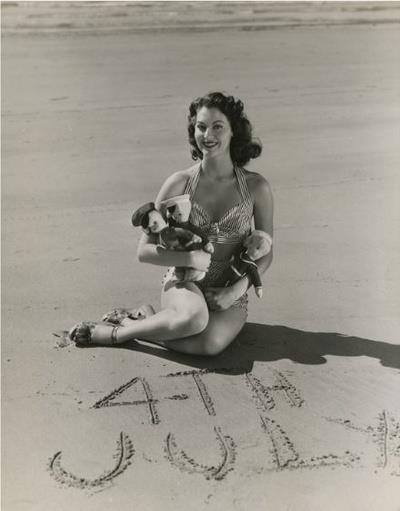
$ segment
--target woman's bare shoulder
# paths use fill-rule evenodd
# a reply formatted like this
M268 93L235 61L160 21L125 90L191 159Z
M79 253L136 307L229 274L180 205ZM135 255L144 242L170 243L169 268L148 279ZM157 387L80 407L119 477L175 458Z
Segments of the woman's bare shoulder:
M257 172L250 171L246 169L244 169L245 178L250 192L253 198L257 198L261 195L272 195L270 184L266 178Z
M186 183L189 178L196 172L198 168L198 164L197 164L188 168L176 172L170 176L172 178L173 176L176 180L183 181Z
M190 178L196 170L197 166L193 166L187 169L175 172L168 177L163 184L157 197L156 203L174 196L181 195L184 193L187 183Z

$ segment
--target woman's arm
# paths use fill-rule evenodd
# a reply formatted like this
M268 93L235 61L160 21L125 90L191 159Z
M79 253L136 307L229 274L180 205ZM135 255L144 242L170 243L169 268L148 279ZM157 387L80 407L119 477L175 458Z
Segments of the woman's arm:
M175 251L166 249L157 244L157 236L150 234L143 233L139 243L137 253L139 261L162 266L181 266L186 267L191 266L191 252Z
M143 233L139 243L137 253L139 261L162 266L169 266L192 267L201 271L206 271L210 263L210 255L202 250L197 250L188 252L169 250L158 245L158 235ZM187 180L189 175L187 170L182 172L178 172L170 176L163 184L157 196L155 203L156 207L159 207L160 203L169 198L183 194Z

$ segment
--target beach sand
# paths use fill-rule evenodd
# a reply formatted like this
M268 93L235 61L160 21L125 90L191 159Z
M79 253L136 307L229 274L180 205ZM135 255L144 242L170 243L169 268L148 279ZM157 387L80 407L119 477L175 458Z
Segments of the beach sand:
M400 510L400 317L399 252L400 248L399 107L399 24L389 23L282 27L262 30L154 30L101 32L57 30L10 30L2 35L3 147L2 445L3 511L124 510L313 510L391 511ZM225 90L241 98L264 146L263 155L248 166L270 180L275 200L274 262L264 279L264 298L260 301L251 292L248 324L230 348L216 359L187 357L135 342L114 349L62 347L51 333L67 329L81 319L96 320L115 306L158 305L162 268L140 265L135 256L140 232L129 224L132 210L155 196L162 181L172 172L192 165L186 141L186 108L192 98L210 90ZM23 7L11 4L2 13Z

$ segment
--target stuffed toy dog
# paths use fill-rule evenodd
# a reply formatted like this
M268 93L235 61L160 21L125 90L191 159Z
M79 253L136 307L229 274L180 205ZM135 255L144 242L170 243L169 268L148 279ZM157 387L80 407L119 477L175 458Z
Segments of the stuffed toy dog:
M148 234L157 234L158 238L157 242L159 246L163 247L170 250L187 251L199 250L202 249L212 254L213 248L213 244L203 241L202 237L186 227L190 225L188 222L191 206L189 196L179 196L163 201L157 210L153 202L146 203L134 212L132 218L132 223L135 227L140 226ZM175 270L175 276L178 281L201 281L204 277L206 273L192 268L177 267Z
M191 203L189 194L184 194L167 199L161 202L159 207L161 211L166 218L169 226L177 226L190 229L193 225L189 224L189 220L191 209Z
M254 286L257 297L261 298L263 293L262 288L261 279L259 274L257 265L255 261L269 253L272 246L272 239L270 235L264 231L258 230L254 230L246 239L238 253L233 256L230 268L230 275L228 278L227 286L233 284L241 278L246 275L250 278L250 283Z
M185 195L175 196L160 203L160 211L166 211L166 217L169 225L186 229L201 238L201 246L197 247L196 250L200 248L211 254L214 252L213 244L204 237L198 228L189 222L191 207L190 194L183 194ZM175 268L175 276L182 281L198 281L203 279L206 273L192 268Z

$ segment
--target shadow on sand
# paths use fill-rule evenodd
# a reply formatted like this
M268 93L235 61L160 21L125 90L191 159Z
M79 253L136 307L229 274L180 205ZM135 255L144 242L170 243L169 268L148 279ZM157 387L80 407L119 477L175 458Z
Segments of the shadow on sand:
M335 333L309 332L281 326L272 326L254 323L247 323L232 345L217 357L208 357L190 356L170 351L148 344L133 342L120 345L120 349L128 349L142 352L191 367L214 370L225 369L231 373L238 374L251 371L255 362L264 362L288 359L297 363L314 365L327 363L326 356L356 357L365 356L377 359L383 366L400 369L400 346L372 340Z

